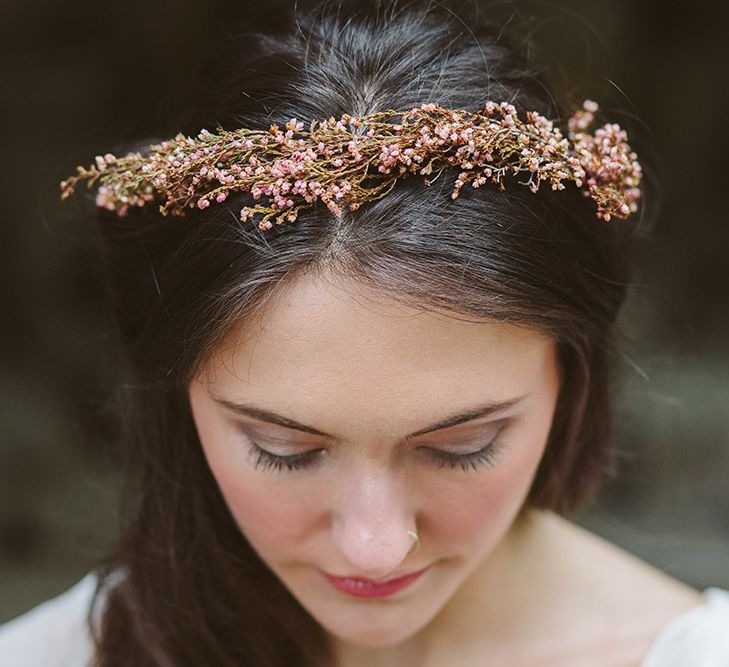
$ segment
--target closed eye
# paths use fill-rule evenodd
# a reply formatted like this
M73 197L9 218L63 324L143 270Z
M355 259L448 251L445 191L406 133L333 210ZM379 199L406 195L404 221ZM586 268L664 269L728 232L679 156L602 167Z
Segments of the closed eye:
M452 470L460 466L463 471L475 470L484 465L491 467L495 465L504 447L504 443L496 439L504 428L503 424L487 443L474 451L462 452L448 451L426 446L422 447L427 453L432 462L440 469L447 466ZM327 450L319 448L291 455L281 455L271 452L249 439L249 444L254 461L254 468L262 470L269 470L277 472L310 469L317 467L323 460L321 454Z
M443 450L429 448L429 452L434 458L438 468L442 468L448 465L452 470L459 466L466 472L469 468L475 470L482 465L494 466L504 448L503 442L495 437L484 446L472 452L463 453L447 452Z

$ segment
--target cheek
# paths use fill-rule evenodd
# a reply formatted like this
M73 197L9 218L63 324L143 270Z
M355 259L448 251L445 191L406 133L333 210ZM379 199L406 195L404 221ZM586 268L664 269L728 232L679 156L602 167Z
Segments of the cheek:
M226 503L236 523L253 548L261 555L278 552L278 545L302 540L309 527L313 498L305 492L305 485L291 483L291 474L263 472L254 468L249 446L235 428L220 420L207 418L202 412L195 421L204 455Z
M487 548L495 545L505 533L518 513L528 493L543 451L543 443L537 442L534 446L523 447L517 442L506 446L494 468L469 473L440 484L441 491L432 495L429 511L423 514L423 520L427 522L427 532L436 536L443 549L447 550L455 545Z
M220 472L217 476L224 496L240 528L249 539L253 540L259 535L265 535L273 538L280 537L294 538L300 532L306 511L300 503L296 503L289 490L282 488L278 489L270 484L261 484L257 476L244 469L238 473L233 469Z

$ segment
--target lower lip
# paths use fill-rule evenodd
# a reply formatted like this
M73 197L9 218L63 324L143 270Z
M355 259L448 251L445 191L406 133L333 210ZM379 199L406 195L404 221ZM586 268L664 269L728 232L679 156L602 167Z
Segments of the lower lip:
M379 598L391 595L407 587L420 577L428 568L426 568L418 572L384 583L378 584L354 579L335 577L325 573L326 577L334 587L343 592L355 597L362 598Z

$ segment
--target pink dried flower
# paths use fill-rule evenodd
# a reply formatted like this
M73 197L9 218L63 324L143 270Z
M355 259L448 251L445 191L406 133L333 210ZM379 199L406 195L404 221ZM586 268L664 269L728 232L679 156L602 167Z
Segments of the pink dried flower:
M599 105L587 99L569 119L567 138L552 122L534 111L526 111L526 122L520 119L512 103L488 101L482 110L471 112L443 108L431 102L404 112L391 110L355 118L347 114L320 122L312 121L306 131L303 122L291 117L283 131L274 123L267 131L244 128L231 131L200 131L195 140L178 133L174 139L150 146L146 157L134 152L120 158L108 153L96 157L90 168L77 167L77 174L61 182L62 200L70 195L79 181L86 179L88 188L98 180L97 205L123 214L131 207L158 200L161 214L184 215L190 207L208 208L212 199L221 204L234 192L248 192L254 201L265 197L269 200L239 209L242 223L260 215L259 228L295 221L300 210L321 199L335 216L342 216L342 205L354 212L365 202L385 196L400 176L420 173L428 184L446 168L460 167L452 195L455 200L466 183L477 189L489 180L504 190L504 175L528 174L527 184L534 193L545 182L554 190L565 189L564 181L571 181L596 202L598 219L624 218L636 211L640 193L641 166L627 142L627 133L613 122L588 133ZM402 117L396 124L388 121L393 115ZM367 130L352 135L350 128Z

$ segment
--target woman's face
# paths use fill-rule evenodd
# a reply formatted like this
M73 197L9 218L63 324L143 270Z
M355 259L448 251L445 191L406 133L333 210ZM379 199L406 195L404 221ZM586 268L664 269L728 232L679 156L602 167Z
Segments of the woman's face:
M189 388L192 412L207 461L236 522L256 552L309 613L336 639L359 646L382 647L397 645L433 620L469 576L494 564L489 559L506 536L527 495L548 436L560 383L555 343L528 329L503 324L466 322L388 302L355 286L307 276L280 293L258 320L235 332ZM366 599L336 589L323 573L377 579L415 572L427 566L428 570L409 586L390 596ZM455 415L483 411L485 406L504 403L509 406L460 423L436 427ZM416 553L407 555L413 543L408 531L417 531L422 544ZM298 457L273 463L256 446L278 457ZM256 415L234 405L261 411ZM443 457L462 456L461 462ZM279 415L268 421L264 413Z

